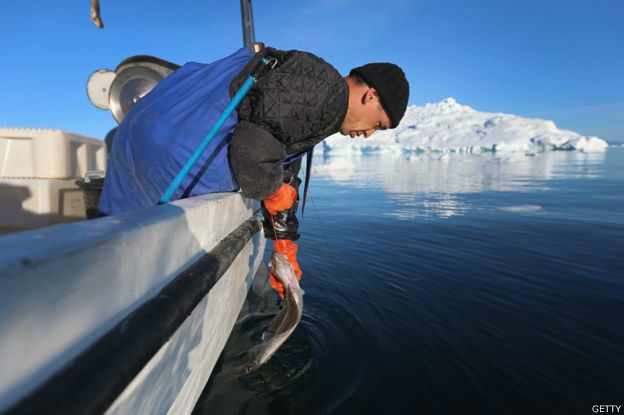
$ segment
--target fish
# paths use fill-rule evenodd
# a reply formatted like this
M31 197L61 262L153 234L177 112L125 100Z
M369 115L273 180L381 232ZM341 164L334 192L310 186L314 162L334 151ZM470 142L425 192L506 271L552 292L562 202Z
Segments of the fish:
M285 291L285 305L282 309L273 319L269 327L263 334L263 339L262 343L252 348L247 354L252 356L251 361L242 367L235 371L239 375L247 375L253 372L266 363L290 336L301 320L303 309L303 291L300 287L295 273L286 256L278 252L274 252L270 258L271 273L284 285Z
M103 23L100 16L100 9L99 0L91 0L91 6L90 15L91 19L98 28L103 28Z

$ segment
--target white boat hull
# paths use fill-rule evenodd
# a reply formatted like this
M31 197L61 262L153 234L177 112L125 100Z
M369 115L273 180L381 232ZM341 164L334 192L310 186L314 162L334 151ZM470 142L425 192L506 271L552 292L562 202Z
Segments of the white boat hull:
M58 388L64 372L98 343L101 339L115 330L124 335L122 323L159 295L193 264L210 252L242 223L252 217L259 204L234 193L207 195L110 217L56 226L7 236L0 238L0 387L0 412L30 408L46 399L46 384ZM107 413L190 413L201 393L235 322L257 269L261 266L265 240L260 230L252 236L225 271L176 329L123 388L114 399L101 399L98 408L106 401ZM78 411L82 401L87 402L91 397L73 395L53 397L61 406L64 402ZM100 352L102 368L120 357ZM90 373L85 375L97 377L101 373Z

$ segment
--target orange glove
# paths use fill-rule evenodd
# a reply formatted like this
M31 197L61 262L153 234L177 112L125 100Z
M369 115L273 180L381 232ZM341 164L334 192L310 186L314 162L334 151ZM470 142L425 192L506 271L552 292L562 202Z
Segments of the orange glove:
M281 187L276 191L267 197L263 202L266 209L271 216L275 216L278 212L286 210L291 208L297 197L297 192L295 188L287 183L283 183Z
M302 275L302 272L297 261L298 244L290 240L274 240L274 250L283 254L286 256L294 271L299 282ZM283 300L285 297L285 288L281 282L270 273L269 276L269 281L272 288L277 291Z

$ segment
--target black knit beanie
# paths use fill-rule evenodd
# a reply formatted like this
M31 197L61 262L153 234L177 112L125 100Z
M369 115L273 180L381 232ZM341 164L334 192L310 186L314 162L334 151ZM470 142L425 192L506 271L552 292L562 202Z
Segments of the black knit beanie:
M359 77L376 90L380 96L381 102L383 107L390 117L393 129L397 126L405 113L409 96L409 85L404 73L400 67L391 63L370 63L363 66L352 69L349 75L355 75Z

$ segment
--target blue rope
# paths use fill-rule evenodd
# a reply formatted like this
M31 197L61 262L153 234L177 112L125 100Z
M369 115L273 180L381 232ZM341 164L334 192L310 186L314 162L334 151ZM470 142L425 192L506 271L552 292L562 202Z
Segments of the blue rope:
M308 151L309 150L304 150L304 151L291 155L286 155L286 156L282 164L285 167L287 167L303 157Z
M164 204L169 202L175 192L196 162L214 137L219 131L225 122L247 93L256 80L253 75L249 75L237 92L212 128L183 167L170 184L159 200L157 204Z

